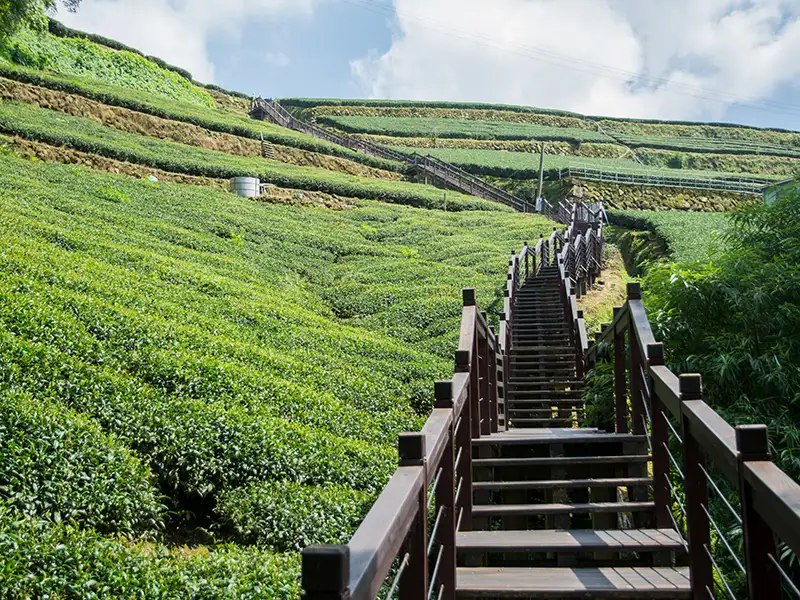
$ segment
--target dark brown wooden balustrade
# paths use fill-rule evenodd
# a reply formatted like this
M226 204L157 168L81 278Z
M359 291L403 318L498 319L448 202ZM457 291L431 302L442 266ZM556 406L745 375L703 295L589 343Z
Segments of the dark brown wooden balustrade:
M474 289L464 289L461 327L453 379L434 383L435 407L421 432L401 434L398 441L399 466L349 543L337 546L311 546L302 552L302 584L306 600L354 599L366 600L397 595L402 600L452 600L456 594L456 532L472 530L472 441L505 429L504 391L513 330L516 293L527 279L536 275L542 267L557 264L561 273L564 305L573 327L572 339L578 348L588 348L582 314L578 311L575 291L586 287L586 281L597 275L602 251L602 220L588 224L577 221L580 206L569 211L570 227L562 233L555 231L532 246L525 243L520 253L512 252L509 262L499 332L489 325L487 315L478 309Z
M699 599L736 597L729 581L732 577L720 565L720 557L730 556L735 569L741 570L747 581L747 597L751 600L779 600L783 598L800 598L796 584L781 564L778 550L780 541L796 553L800 553L800 486L777 467L771 459L766 425L730 425L703 400L701 375L695 374L675 374L665 364L664 346L656 341L643 305L640 284L630 283L626 305L615 309L613 322L604 326L585 354L589 369L602 360L613 360L615 383L615 422L610 426L618 433L634 432L647 435L651 447L657 527L673 527L684 534L689 557L693 598ZM714 502L740 525L744 542L742 556L712 515ZM738 497L738 503L723 491L733 489Z

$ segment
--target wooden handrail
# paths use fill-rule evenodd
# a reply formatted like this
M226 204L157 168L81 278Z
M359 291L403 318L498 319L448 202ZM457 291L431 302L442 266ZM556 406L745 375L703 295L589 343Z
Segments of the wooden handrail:
M628 284L628 299L624 305L615 309L613 321L604 326L596 341L584 354L589 367L606 358L606 349L613 347L616 388L616 432L627 432L629 418L636 432L638 418L651 441L656 518L662 517L661 526L668 522L674 502L671 479L677 471L672 469L668 418L676 421L680 439L683 458L681 469L685 499L687 540L694 598L708 598L707 588L714 589L715 574L711 554L711 529L718 527L709 517L709 488L711 468L706 462L713 464L713 472L721 474L739 495L747 582L750 600L782 598L782 579L790 577L780 568L777 544L778 537L796 553L800 553L800 486L771 461L766 425L732 426L702 399L701 375L676 375L664 363L664 347L656 341L643 304L639 283ZM625 360L626 346L629 350L630 361ZM629 415L626 397L630 399L631 411Z
M588 345L582 315L577 309L576 286L584 277L593 278L599 271L587 260L578 279L571 277L563 260L572 247L567 233L554 232L546 239L540 239L533 249L526 243L519 254L512 252L509 262L499 334L495 335L485 315L478 310L474 289L464 289L461 326L453 379L435 383L435 407L420 433L401 434L398 443L400 459L399 466L349 543L341 546L312 546L303 551L303 586L306 600L340 599L373 600L396 564L400 564L397 582L400 600L427 600L433 591L441 591L442 600L455 599L455 532L472 530L472 440L506 429L503 397L513 339L514 309L518 291L527 279L537 275L543 266L554 265L559 269L565 314L570 315L571 337L581 350ZM601 223L573 223L570 229L575 231L579 226L602 227ZM435 500L435 509L429 514L429 492ZM579 353L578 373L583 374L583 354ZM582 213L573 209L570 214L575 217ZM428 541L429 527L434 537Z

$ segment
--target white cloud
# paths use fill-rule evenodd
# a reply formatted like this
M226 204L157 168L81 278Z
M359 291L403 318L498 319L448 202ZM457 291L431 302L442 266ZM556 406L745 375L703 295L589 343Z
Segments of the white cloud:
M188 70L200 81L214 82L214 67L207 50L209 38L220 35L238 36L246 23L252 20L294 16L306 16L312 13L314 0L84 0L76 14L61 10L56 16L68 26L100 34L114 39Z
M373 52L351 63L351 70L367 94L373 97L503 102L555 107L587 113L670 118L722 118L728 105L743 98L768 99L780 85L800 80L800 3L792 0L672 0L664 3L639 0L400 0L395 0L397 32L391 47L383 56Z
M267 52L264 56L265 62L270 65L276 67L287 67L291 62L289 58L285 53L281 52Z

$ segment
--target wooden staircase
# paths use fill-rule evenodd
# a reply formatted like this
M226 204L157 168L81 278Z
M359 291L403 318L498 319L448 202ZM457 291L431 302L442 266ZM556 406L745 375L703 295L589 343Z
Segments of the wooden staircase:
M465 289L454 377L434 384L434 407L421 431L398 435L399 466L347 545L311 545L302 551L303 600L450 600L475 598L594 599L690 598L694 600L735 597L763 600L800 599L796 571L778 552L785 547L800 555L800 486L772 462L766 425L730 425L703 400L700 374L674 374L665 364L665 347L656 341L644 307L639 283L628 283L626 302L613 310L613 320L589 341L578 301L599 274L602 262L603 226L596 209L577 204L571 210L568 229L511 253L498 328L477 307L475 290ZM602 425L614 432L584 426L581 392L586 371L599 364L613 365L613 423ZM724 532L711 515L712 496L741 525L739 541ZM733 594L729 578L743 573L748 594ZM739 569L731 569L719 560L727 556ZM729 502L728 488L737 492L738 502Z
M582 382L576 375L577 358L561 294L561 279L557 266L545 266L519 289L513 313L513 335L508 370L507 415L508 429L472 441L473 486L472 530L457 533L457 598L690 598L691 594L684 542L680 534L671 529L655 529L649 465L651 460L646 436L610 433L579 426L583 417Z

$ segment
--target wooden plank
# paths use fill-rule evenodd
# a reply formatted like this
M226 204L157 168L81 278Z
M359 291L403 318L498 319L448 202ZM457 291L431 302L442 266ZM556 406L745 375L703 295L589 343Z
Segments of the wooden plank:
M458 350L457 354L461 356L456 367L457 372L468 372L473 359L473 353L476 331L477 307L473 305L463 307Z
M679 378L665 366L650 366L650 373L653 384L653 391L666 406L670 413L676 418L680 418L681 411L680 406L680 397Z
M469 373L456 373L453 377L453 417L455 421L460 417L468 399L470 377Z
M611 502L607 503L576 503L572 504L566 503L540 504L492 505L474 505L472 513L474 517L501 516L523 516L551 515L581 513L612 512L624 513L629 512L637 512L653 510L655 506L653 502Z
M584 530L483 531L458 533L456 545L459 551L468 552L584 552L608 550L627 551L664 551L683 550L684 542L679 533L671 529L649 530L606 530L602 531Z
M375 597L389 572L399 550L412 526L419 509L420 491L425 489L425 467L400 467L396 471L348 544L351 558L349 588L354 597Z
M427 481L428 486L432 482L436 475L441 459L448 447L450 426L453 422L452 418L453 412L449 409L434 409L431 415L426 422L421 433L425 436L426 450L426 454L425 459L428 466ZM448 450L452 453L452 447Z
M668 598L672 600L691 597L688 568L645 568L495 568L457 569L458 597L523 598L549 599L554 598L609 598L622 599L645 598Z
M702 400L686 400L681 407L684 419L688 425L692 436L696 439L704 454L710 458L712 463L733 483L737 486L739 481L738 466L738 452L736 448L736 438L735 429L716 412Z
M560 488L605 487L648 486L654 481L649 477L631 477L625 478L583 479L547 480L525 481L477 482L473 484L474 489L486 489L498 491L516 489L543 489Z
M754 508L763 519L768 523L773 532L796 552L800 552L800 486L774 464L766 461L760 462L751 461L746 463L743 468L743 479L752 487L753 504Z
M562 464L577 465L606 464L615 464L638 463L650 462L653 458L648 455L623 455L618 456L598 456L576 457L552 457L518 458L474 459L472 464L476 466L497 467L542 466Z
M543 444L554 442L577 443L625 443L646 442L646 435L638 436L622 434L611 434L596 432L588 432L584 429L554 428L541 428L528 430L520 429L515 429L474 440L473 445L510 445ZM518 404L514 400L510 404ZM568 433L572 431L577 433Z

